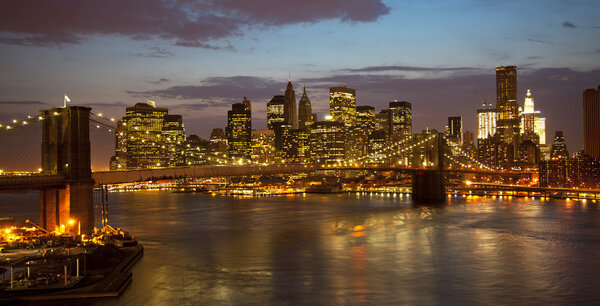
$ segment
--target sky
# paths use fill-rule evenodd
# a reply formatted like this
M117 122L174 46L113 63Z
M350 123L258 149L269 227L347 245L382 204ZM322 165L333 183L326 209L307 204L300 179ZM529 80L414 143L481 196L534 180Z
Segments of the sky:
M91 106L94 112L117 118L124 116L125 108L146 100L156 101L157 106L169 108L169 113L183 115L187 134L208 138L212 128L226 126L226 111L245 96L252 101L253 129L266 129L266 103L275 95L282 94L290 76L299 100L304 85L315 111L321 119L328 113L328 87L346 85L357 90L357 105L372 105L378 111L386 108L391 100L410 101L413 107L413 131L428 128L443 130L449 116L463 116L463 130L476 131L476 110L487 100L495 101L495 66L518 66L518 103L522 106L527 89L531 89L536 107L547 120L547 142L551 143L555 130L563 130L570 153L583 148L582 91L600 86L600 2L595 0L563 1L464 0L460 1L307 0L301 1L269 0L143 0L109 0L97 1L75 0L21 0L4 3L0 15L0 124L35 114L40 110L62 105L65 92L73 104ZM9 143L5 136L0 135L0 145Z

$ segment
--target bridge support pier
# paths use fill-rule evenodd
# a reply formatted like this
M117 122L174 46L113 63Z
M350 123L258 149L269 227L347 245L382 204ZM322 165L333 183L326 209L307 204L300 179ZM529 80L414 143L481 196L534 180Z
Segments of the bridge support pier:
M43 117L42 128L42 173L49 175L61 175L65 177L64 185L43 189L40 195L40 201L39 222L42 227L50 231L58 230L64 232L75 234L79 233L84 234L92 232L94 224L93 197L93 182L91 174L89 127L89 118L90 108L74 106L41 111Z
M446 201L444 174L443 171L435 170L423 170L414 172L412 183L412 197L413 201L422 202L435 202Z

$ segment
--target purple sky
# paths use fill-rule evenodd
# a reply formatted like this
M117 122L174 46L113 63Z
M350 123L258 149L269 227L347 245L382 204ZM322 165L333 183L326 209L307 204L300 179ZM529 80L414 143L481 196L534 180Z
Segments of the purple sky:
M570 152L582 149L582 90L600 85L600 1L514 1L510 0L412 1L351 0L289 1L276 0L143 1L121 0L89 1L76 0L36 1L7 1L0 12L0 124L37 114L38 110L61 105L64 91L70 96L73 104L93 106L95 112L112 117L124 116L125 107L147 99L155 100L158 106L169 107L170 113L183 114L187 132L207 139L212 128L226 126L226 109L246 96L253 102L253 128L266 129L266 104L273 95L283 94L289 73L299 98L305 84L314 108L321 119L328 111L328 87L345 84L357 90L357 103L383 109L391 99L406 100L413 104L413 127L416 132L427 127L443 129L448 116L462 115L465 130L475 131L476 109L481 106L477 91L486 99L491 88L495 102L495 66L518 65L518 103L522 105L526 90L531 88L537 108L547 119L547 141L551 142L555 130L563 130ZM15 147L30 149L35 138L34 131L11 132L28 136L9 136L4 130L0 135L0 145L11 148L0 152L0 169L12 168L14 156L24 156ZM102 160L110 155L111 137L98 135L101 144L96 163L106 165Z

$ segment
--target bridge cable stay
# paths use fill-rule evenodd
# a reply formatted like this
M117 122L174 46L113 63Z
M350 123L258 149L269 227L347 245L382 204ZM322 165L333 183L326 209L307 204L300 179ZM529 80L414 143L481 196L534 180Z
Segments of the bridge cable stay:
M395 143L381 150L375 152L375 154L380 154L384 152L384 151L388 151L396 147L401 145L406 144L406 146L399 150L393 151L383 158L388 158L397 156L403 153L413 149L430 141L435 139L436 135L432 134L426 138L418 141L413 139L407 139ZM368 155L365 157L373 160L372 155ZM382 159L376 157L374 159ZM413 140L410 143L409 140Z
M460 148L460 145L452 141L446 137L444 135L444 138L454 152L456 152L461 156L466 158L473 162L479 166L479 168L489 170L501 170L500 168L487 165L480 161L474 158L465 152ZM456 161L460 164L463 164L458 161Z

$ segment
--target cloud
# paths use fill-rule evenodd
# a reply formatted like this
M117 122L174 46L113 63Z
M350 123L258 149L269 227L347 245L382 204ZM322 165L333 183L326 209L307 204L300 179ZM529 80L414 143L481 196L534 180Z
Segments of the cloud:
M277 81L271 79L251 76L234 76L230 77L213 77L204 79L199 85L180 85L158 90L142 91L127 91L127 93L134 95L148 98L155 97L170 99L205 99L209 100L217 98L229 99L228 104L233 100L241 100L245 96L251 98L265 98L277 94L281 94L285 86L285 82Z
M141 52L133 54L135 56L141 57L160 58L165 58L174 56L174 53L166 49L158 47L148 47L150 48L146 48L147 52Z
M562 26L568 28L577 28L577 26L571 22L570 21L566 21L562 23Z
M347 72L384 72L395 71L418 72L431 72L454 71L468 71L477 70L480 68L468 67L461 67L439 68L424 67L408 66L368 66L368 67L340 70Z
M57 2L42 0L30 0L26 1L7 1L0 12L0 43L22 45L47 46L61 46L81 43L90 36L101 35L121 36L137 40L146 40L159 39L171 41L176 45L212 49L222 47L211 42L224 38L242 35L249 28L267 28L306 23L315 23L326 20L337 20L350 23L374 21L390 12L390 8L380 0L324 0L320 1L240 0L110 0L96 1L64 0Z
M0 101L0 105L14 105L18 106L21 105L25 106L26 105L30 106L39 105L47 105L47 103L46 102L36 101Z
M156 85L163 84L161 83L166 83L170 82L170 79L165 78L161 78L155 81L149 81L149 83Z
M107 102L109 103L101 102L94 102L86 103L82 103L80 104L86 106L101 107L127 107L132 105L130 105L122 102L116 101L118 102Z
M530 60L536 59L540 59L544 57L541 56L530 56L526 58Z
M538 39L528 38L527 40L531 42L541 43L546 44L550 44L552 43L546 40L542 40Z

